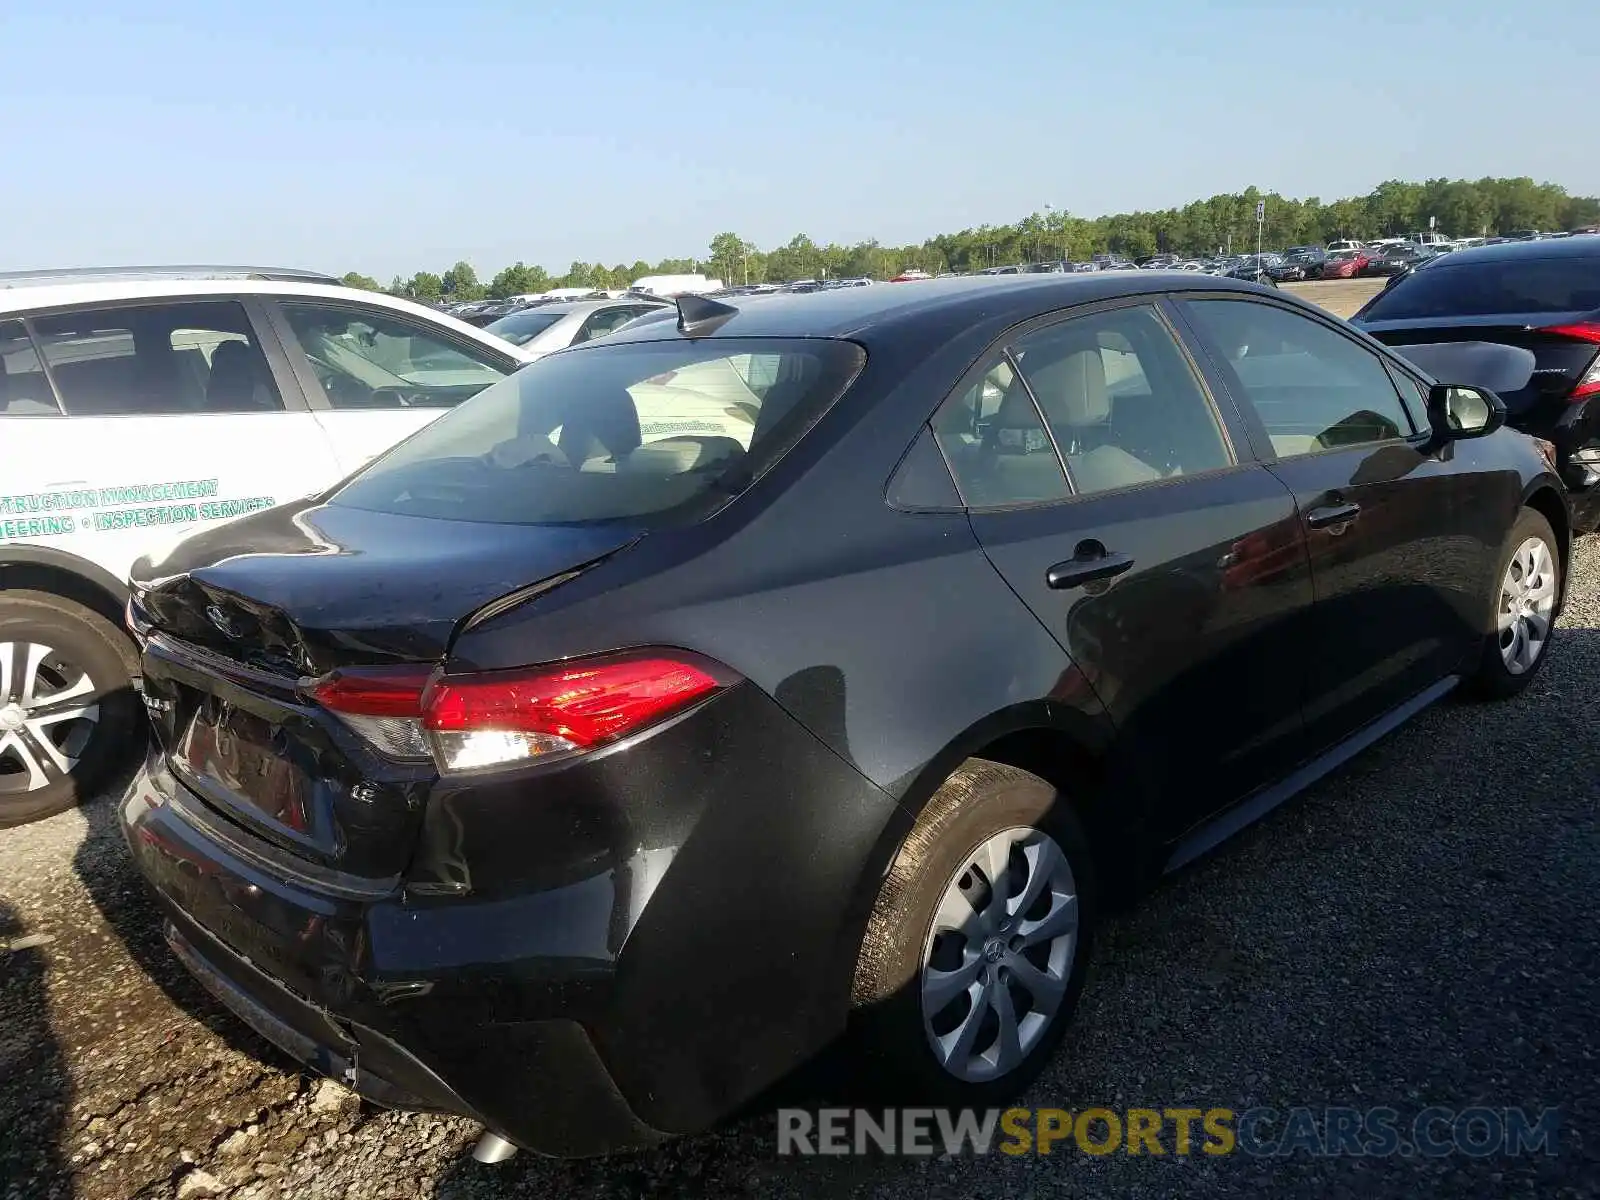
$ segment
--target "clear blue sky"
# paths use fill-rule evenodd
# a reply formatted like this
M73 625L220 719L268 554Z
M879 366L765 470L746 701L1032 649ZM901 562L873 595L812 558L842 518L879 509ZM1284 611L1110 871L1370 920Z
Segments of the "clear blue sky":
M0 221L0 269L142 261L257 261L388 276L469 259L484 277L517 258L562 272L570 262L703 254L711 235L730 228L766 247L802 231L819 241L918 241L935 233L1018 218L1048 202L1082 215L1171 205L1253 184L1294 196L1362 194L1387 177L1532 175L1589 195L1600 191L1592 48L1596 0L1456 0L1147 0L951 3L940 0L698 0L556 4L548 0L272 0L249 4L226 0L0 0L0 109L9 115Z

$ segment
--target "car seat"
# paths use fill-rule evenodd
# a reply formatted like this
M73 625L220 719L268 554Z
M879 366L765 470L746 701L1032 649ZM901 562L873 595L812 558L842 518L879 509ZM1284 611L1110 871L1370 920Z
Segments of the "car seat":
M274 407L266 398L260 373L259 359L253 347L242 341L229 340L219 343L213 350L205 400L206 409L217 412L256 411Z

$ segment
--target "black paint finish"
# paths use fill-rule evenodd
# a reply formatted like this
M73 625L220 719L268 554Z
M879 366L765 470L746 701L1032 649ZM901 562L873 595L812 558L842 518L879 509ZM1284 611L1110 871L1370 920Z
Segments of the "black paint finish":
M1524 502L1566 508L1537 448L1514 431L1434 446L1425 436L1277 461L1255 457L1249 406L1210 369L1204 376L1238 453L1233 467L1045 505L969 514L929 480L928 442L921 443L919 487L894 492L889 483L935 409L979 357L1017 325L1125 294L1225 293L1311 312L1296 300L1241 283L1147 272L918 283L751 302L711 335L850 337L868 354L859 379L790 452L709 520L665 528L483 526L373 514L310 500L217 528L136 569L136 606L150 628L144 668L162 745L123 803L135 859L201 958L339 1062L365 1059L375 1080L473 1114L522 1143L556 1153L593 1153L710 1125L761 1092L844 1029L861 930L887 863L931 793L967 755L998 754L1045 772L1128 854L1107 869L1165 863L1200 824L1280 793L1333 745L1446 680L1486 630L1495 557ZM338 665L413 662L449 673L516 667L638 646L678 647L724 663L739 683L629 740L580 759L456 777L384 759L307 698L300 680ZM184 737L198 714L236 744L231 758ZM1104 552L1119 566L1095 578L1056 569ZM681 337L667 321L626 336ZM1196 363L1207 353L1182 327ZM603 342L564 355L606 354Z

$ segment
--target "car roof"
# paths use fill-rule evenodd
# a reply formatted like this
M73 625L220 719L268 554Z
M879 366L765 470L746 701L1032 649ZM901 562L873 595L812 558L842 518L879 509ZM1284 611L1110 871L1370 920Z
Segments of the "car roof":
M69 307L74 308L151 300L249 295L286 296L361 303L387 309L445 327L479 342L487 342L515 359L527 357L520 349L436 309L397 297L336 284L239 278L141 278L71 282L44 282L0 287L0 317Z
M1576 236L1568 238L1506 242L1458 249L1448 256L1448 261L1452 267L1464 264L1519 260L1583 258L1600 258L1600 236Z
M845 288L820 292L732 298L728 303L737 313L705 337L863 337L892 326L901 331L924 321L931 328L954 320L1019 322L1041 313L1107 299L1179 291L1232 291L1261 294L1264 289L1246 282L1179 271L1144 271L1136 272L1052 273L955 277L860 288ZM680 336L676 323L663 320L628 327L623 332L627 341L665 340ZM606 343L616 344L615 334Z

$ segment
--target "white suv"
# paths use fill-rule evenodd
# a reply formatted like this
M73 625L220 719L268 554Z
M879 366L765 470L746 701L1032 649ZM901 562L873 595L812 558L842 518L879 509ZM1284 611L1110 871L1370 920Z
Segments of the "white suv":
M138 659L120 624L128 569L136 558L231 517L323 490L456 404L524 364L531 356L495 336L411 302L350 288L311 272L240 268L171 268L0 276L0 828L60 811L91 795L142 743L143 713L131 683Z

